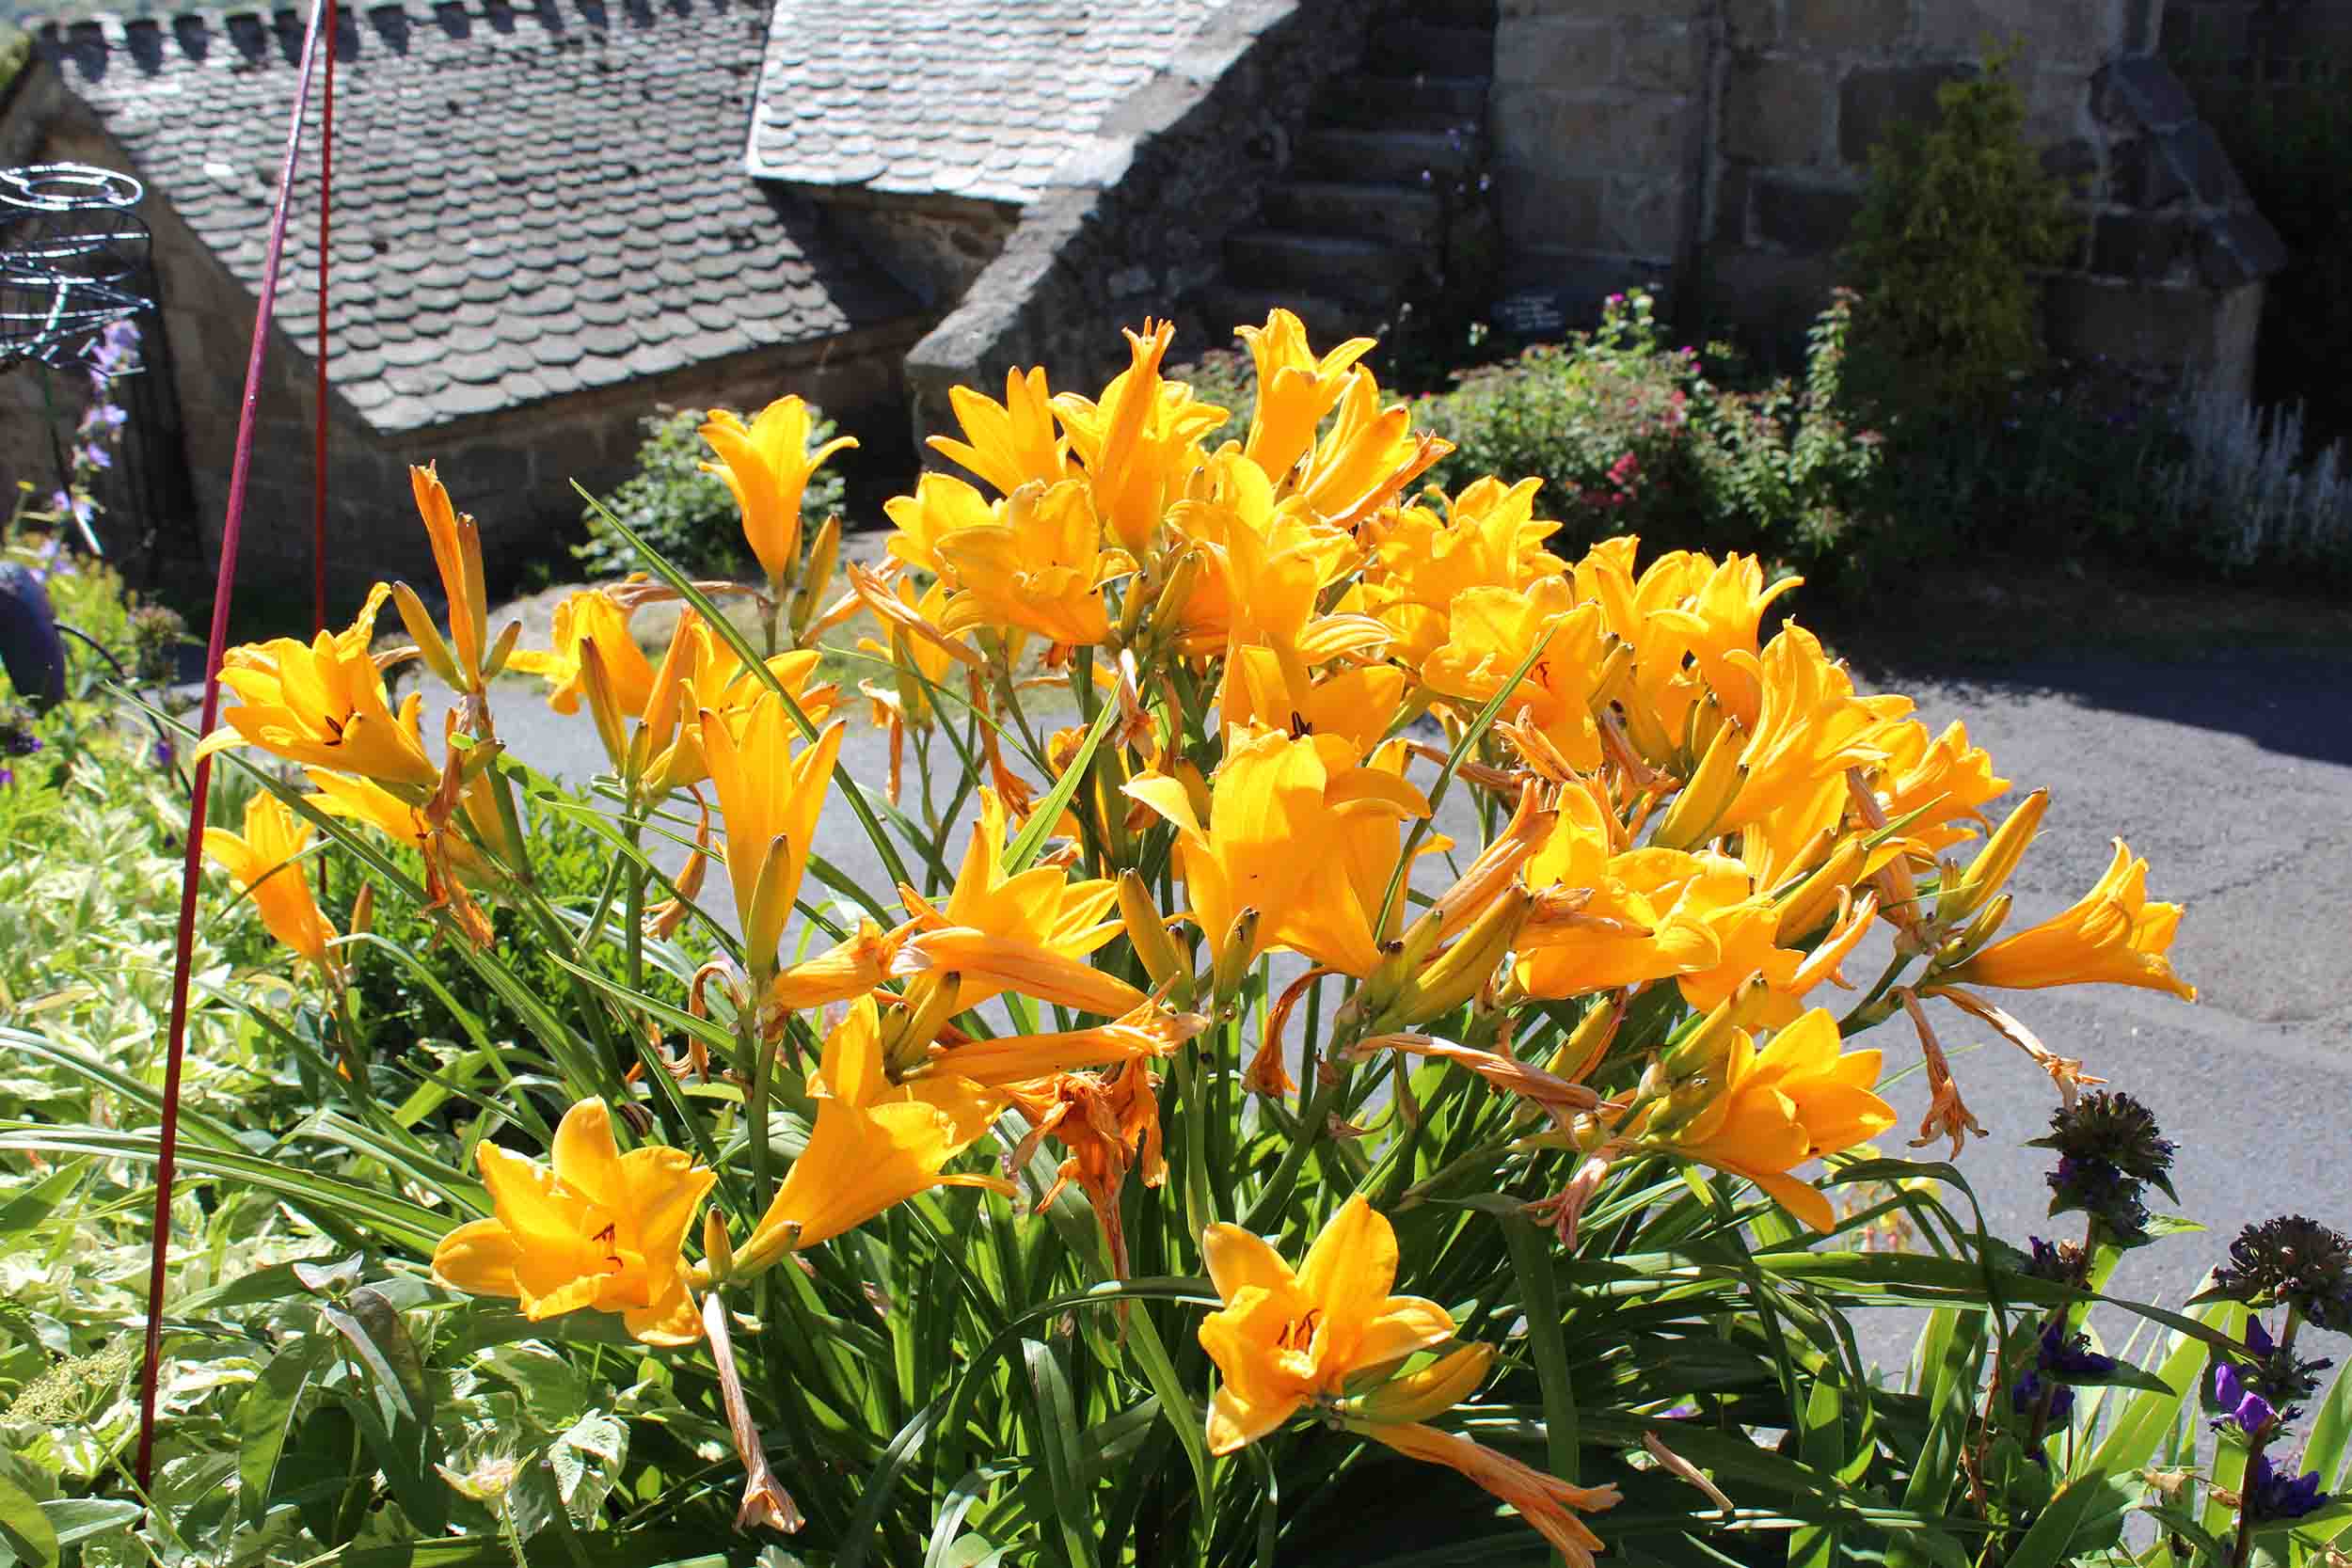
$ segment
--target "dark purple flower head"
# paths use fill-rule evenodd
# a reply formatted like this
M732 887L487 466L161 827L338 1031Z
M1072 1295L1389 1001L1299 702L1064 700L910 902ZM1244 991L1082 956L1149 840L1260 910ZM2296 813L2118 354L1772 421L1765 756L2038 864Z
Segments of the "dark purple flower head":
M2215 1291L2219 1294L2253 1305L2288 1305L2316 1327L2352 1333L2352 1239L2302 1215L2289 1215L2247 1227L2231 1244L2229 1263L2216 1272Z
M2253 1454L2243 1494L2246 1512L2253 1519L2276 1521L2305 1517L2333 1499L2320 1490L2321 1477L2317 1471L2299 1475L2280 1472L2265 1453Z

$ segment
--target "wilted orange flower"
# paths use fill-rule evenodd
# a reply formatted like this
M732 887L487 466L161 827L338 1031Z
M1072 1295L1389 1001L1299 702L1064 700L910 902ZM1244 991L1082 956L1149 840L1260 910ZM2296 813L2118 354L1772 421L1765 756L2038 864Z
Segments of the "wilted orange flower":
M1129 1171L1139 1169L1145 1188L1162 1187L1167 1176L1152 1076L1148 1062L1131 1059L1106 1075L1068 1071L1009 1088L1008 1098L1032 1127L1012 1156L1015 1166L1025 1165L1046 1137L1054 1137L1069 1150L1053 1184L1038 1200L1040 1210L1051 1204L1068 1182L1075 1180L1087 1196L1102 1227L1115 1278L1126 1278L1130 1266L1120 1209L1120 1196Z

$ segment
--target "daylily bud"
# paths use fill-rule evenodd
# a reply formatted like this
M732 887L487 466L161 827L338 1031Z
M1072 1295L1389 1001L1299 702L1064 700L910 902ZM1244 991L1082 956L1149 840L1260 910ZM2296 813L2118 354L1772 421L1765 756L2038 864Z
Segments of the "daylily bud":
M1582 1082L1600 1063L1610 1048L1626 1011L1622 993L1613 1001L1604 1000L1590 1007L1550 1060L1548 1070L1570 1082Z
M1634 645L1612 633L1605 641L1602 661L1594 678L1591 705L1596 712L1604 710L1613 703L1624 697L1633 671L1635 657Z
M1734 1033L1754 1027L1760 1020L1759 1014L1772 993L1761 973L1749 975L1682 1039L1667 1048L1660 1062L1669 1080L1677 1085L1704 1074L1711 1073L1730 1053Z
M1253 961L1261 913L1255 907L1248 907L1239 911L1216 954L1212 970L1213 997L1220 1013L1231 1006L1239 994Z
M1798 940L1827 923L1838 907L1840 893L1851 888L1862 874L1868 853L1861 834L1849 836L1812 875L1780 904L1775 938L1778 946L1793 947Z
M723 1284L732 1276L735 1265L734 1250L723 1215L717 1207L706 1211L704 1232L705 1266L709 1285Z
M1937 921L1949 928L1968 919L2004 886L2036 834L2051 799L2046 789L2037 789L2021 801L1992 835L1961 879L1938 897Z
M355 936L365 935L372 931L374 917L375 900L373 882L362 882L354 903L350 919L350 934Z
M1153 631L1171 645L1181 638L1184 612L1198 582L1200 570L1201 552L1197 546L1187 548L1174 559L1155 601L1152 624Z
M1414 1027L1459 1007L1479 991L1509 952L1534 904L1534 895L1523 883L1515 883L1498 897L1460 939L1407 983L1405 994L1391 1011L1406 1028ZM1385 1021L1375 1026L1383 1029L1399 1026Z
M1727 721L1717 728L1699 765L1674 801L1650 840L1653 847L1687 850L1705 841L1737 799L1748 774L1739 759L1745 747L1746 732L1736 721Z
M1994 898L1961 934L1947 944L1936 957L1935 968L1949 969L1963 963L1994 938L2005 924L2013 905L2013 895L2004 893Z
M1386 1016L1404 994L1410 979L1406 958L1406 944L1400 940L1380 943L1381 958L1373 968L1350 1004L1366 1023Z
M882 1020L882 1047L884 1059L893 1069L903 1070L923 1060L928 1048L960 1008L961 976L951 973L919 978L909 986L908 1000L890 1008Z
M1143 615L1148 595L1139 578L1129 578L1123 590L1119 618L1114 627L1111 642L1116 649L1128 649L1134 647L1143 625Z
M430 615L415 592L403 581L390 585L393 602L422 660L437 678L454 689L466 691L469 688L457 670L453 656Z
M1694 703L1686 715L1684 747L1686 754L1692 757L1702 757L1711 746L1721 729L1724 715L1720 699L1710 691L1702 702Z
M1472 1343L1459 1348L1414 1373L1391 1379L1367 1394L1342 1402L1341 1410L1348 1416L1380 1424L1397 1424L1422 1421L1453 1408L1481 1386L1491 1367L1495 1348L1486 1343Z
M502 673L514 650L517 645L522 629L522 624L518 619L510 621L498 637L485 662L485 675L494 679Z
M1131 868L1121 871L1117 883L1119 902L1126 934L1153 986L1172 985L1171 998L1180 1007L1189 1004L1192 977L1190 967L1180 952L1139 874Z
M790 623L796 644L804 639L833 576L838 556L841 524L837 514L829 515L817 532L810 548L806 567L792 607Z

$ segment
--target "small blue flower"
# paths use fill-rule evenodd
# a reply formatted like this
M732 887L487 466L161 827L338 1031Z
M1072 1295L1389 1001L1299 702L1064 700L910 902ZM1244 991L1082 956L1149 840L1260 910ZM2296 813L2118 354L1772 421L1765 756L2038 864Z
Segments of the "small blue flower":
M76 465L99 470L109 469L112 465L112 457L104 447L95 442L75 449L73 458Z

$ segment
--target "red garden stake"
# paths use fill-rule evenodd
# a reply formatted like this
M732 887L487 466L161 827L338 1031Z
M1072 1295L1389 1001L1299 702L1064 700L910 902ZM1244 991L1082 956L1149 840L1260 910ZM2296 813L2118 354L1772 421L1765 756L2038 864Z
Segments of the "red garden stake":
M213 759L200 758L194 774L184 854L156 1174L156 1188L140 1398L140 1431L135 1473L142 1492L151 1492L161 1346L161 1327L196 909L202 860L201 845ZM232 463L209 638L199 731L208 735L218 721L219 686L263 365L318 40L332 0L313 0L265 253Z
M334 132L334 89L338 12L336 0L326 0L326 34L321 131L321 182L318 236L314 413L312 526L314 635L327 629L326 524L327 484L326 455L329 391L327 375L332 157Z

